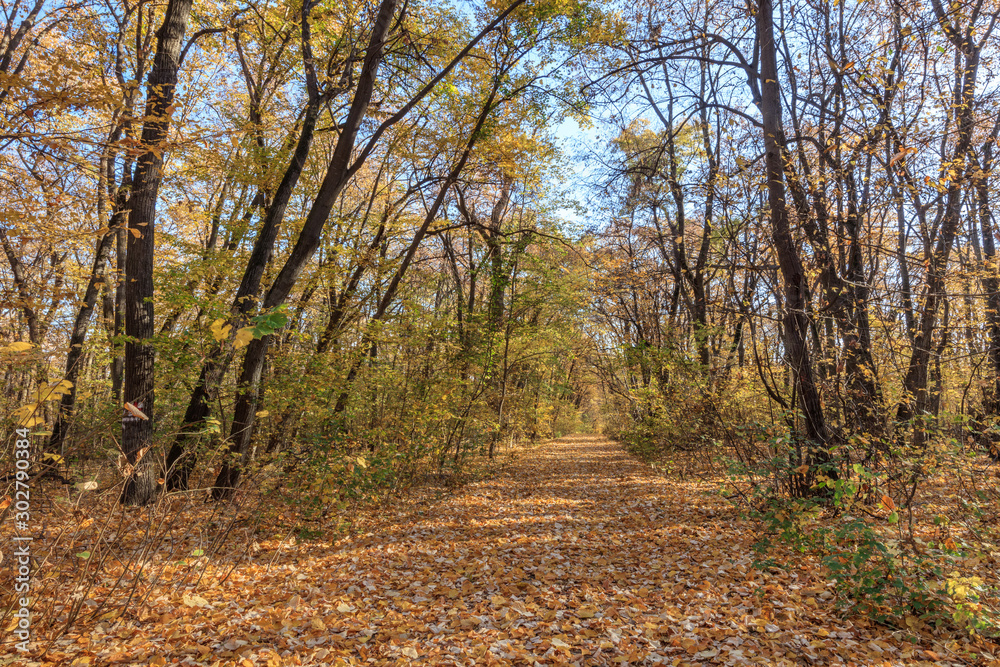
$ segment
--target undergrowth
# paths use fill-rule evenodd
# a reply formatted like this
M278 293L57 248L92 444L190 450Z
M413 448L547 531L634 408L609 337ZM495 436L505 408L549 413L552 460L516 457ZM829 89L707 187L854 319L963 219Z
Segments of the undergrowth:
M912 632L945 631L994 636L1000 635L1000 611L997 604L997 587L986 564L994 561L1000 547L996 539L995 516L977 510L990 495L983 487L996 491L983 474L984 458L980 452L964 448L954 440L938 439L918 455L885 445L886 457L856 462L850 454L858 451L856 444L831 448L831 462L810 467L811 483L808 493L795 495L796 480L804 474L800 444L787 432L770 425L752 424L732 431L727 482L721 492L741 507L744 517L756 523L759 536L754 545L757 568L787 568L801 556L817 560L837 593L837 603L845 614L862 614L878 622ZM952 531L956 522L967 530Z

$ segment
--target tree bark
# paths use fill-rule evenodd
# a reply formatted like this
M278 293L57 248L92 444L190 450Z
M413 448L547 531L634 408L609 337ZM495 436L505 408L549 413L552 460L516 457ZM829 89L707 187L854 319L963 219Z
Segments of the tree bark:
M318 195L311 208L291 253L268 291L262 306L265 311L283 304L300 274L318 246L322 230L335 203L347 182L351 158L358 133L371 101L378 68L382 60L386 40L399 0L382 0L376 18L353 100ZM228 451L231 457L242 456L247 449L252 431L259 382L268 341L268 336L251 342L247 349L239 382L240 389L235 410ZM212 495L216 501L228 497L238 482L242 462L232 458L224 462L216 481Z
M964 35L952 24L938 0L933 0L934 11L944 32L960 55L955 64L961 68L956 77L954 95L957 123L957 137L949 168L952 174L946 193L946 203L936 244L928 263L919 321L915 331L910 359L903 385L904 397L897 408L897 420L904 422L929 414L931 399L928 389L928 367L933 350L933 341L939 307L944 297L945 281L950 254L961 219L975 119L973 111L981 46L989 37L991 30L986 30L978 45L972 39L972 25ZM917 424L914 432L916 445L924 442L924 428Z
M155 255L154 241L156 205L162 177L163 157L173 108L181 48L193 0L169 0L157 38L157 48L147 87L147 97L141 143L145 151L137 161L128 207L129 213L125 273L125 356L124 399L144 414L144 419L126 410L122 422L122 446L128 464L127 477L121 498L123 503L143 505L152 501L157 490L153 459L151 455L154 414L155 351L149 340L154 336L153 272Z
M756 20L757 39L760 56L760 107L763 127L767 184L772 236L784 288L785 314L783 318L785 351L794 376L794 384L802 409L808 446L806 463L813 466L830 462L830 456L826 446L829 436L822 405L815 381L808 345L809 319L807 315L808 288L806 276L791 229L784 177L787 145L782 125L781 95L778 81L772 0L760 0ZM798 492L805 493L810 485L809 480L800 480Z
M987 325L989 339L987 358L990 371L992 376L990 384L984 391L983 406L986 413L996 416L1000 414L1000 280L994 235L995 231L990 202L990 186L989 181L992 171L993 145L1000 130L1000 121L995 126L992 135L984 144L979 167L973 180L976 194L976 208L981 234L983 255L981 280L986 297L985 317Z

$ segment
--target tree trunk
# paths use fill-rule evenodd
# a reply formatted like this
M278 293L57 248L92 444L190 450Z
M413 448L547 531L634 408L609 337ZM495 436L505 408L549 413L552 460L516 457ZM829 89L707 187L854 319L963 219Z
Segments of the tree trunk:
M126 410L122 423L122 446L129 467L121 501L127 504L148 504L154 498L157 488L151 448L154 418L154 373L155 351L149 341L154 334L153 276L155 211L162 176L163 152L169 129L182 44L193 0L169 0L157 38L157 49L147 88L147 98L141 144L146 151L138 158L128 205L129 211L125 274L125 333L128 339L125 346L124 399L144 414L140 417Z
M197 454L188 449L187 442L197 431L209 415L222 377L231 364L234 355L231 342L253 308L264 272L271 258L276 238L288 204L303 169L311 147L319 111L319 99L314 99L307 110L298 142L291 161L267 211L230 310L230 338L213 350L203 365L186 409L183 423L168 453L166 461L166 477L168 490L187 489L190 475L197 461Z
M383 56L385 44L399 0L382 0L375 21L354 97L318 195L311 208L293 249L264 299L263 308L268 310L283 304L298 277L318 246L322 230L336 201L348 181L350 162L357 136L371 100L378 68ZM246 451L251 437L260 375L269 337L265 337L254 341L248 346L240 379L240 392L237 399L228 451L231 457L240 456ZM213 498L219 500L229 496L239 480L241 462L231 458L224 462L213 490Z
M808 296L807 280L790 225L784 178L786 151L786 142L782 124L781 94L778 79L773 21L773 8L771 0L760 0L756 23L758 47L760 51L760 110L762 115L768 196L773 240L784 287L785 314L782 322L786 354L794 376L794 384L802 409L808 446L806 463L813 466L830 462L830 456L826 447L829 437L819 393L815 384L812 363L808 348L809 319L806 312ZM801 479L797 492L805 494L811 484L809 479Z
M109 229L98 239L92 268L82 302L74 322L69 341L64 378L71 383L69 392L62 395L58 411L48 446L49 451L57 453L61 452L68 424L75 412L77 393L77 384L88 326L100 292L100 287L105 279L106 268L112 245L118 232L112 226L118 211L114 211L109 222ZM105 153L100 159L97 193L98 220L103 223L107 217L106 204L106 182L108 171L109 154Z
M983 257L981 279L986 298L985 318L987 323L989 344L987 358L991 375L990 384L984 391L984 412L995 416L1000 415L1000 281L994 236L995 228L993 223L990 199L989 179L992 169L993 143L1000 128L1000 123L996 124L992 137L984 145L980 167L974 180L977 199L976 204L982 242Z
M975 126L973 110L981 48L967 36L960 33L950 22L938 0L934 0L934 9L943 30L961 55L955 65L961 69L957 72L954 94L957 122L957 137L950 167L954 174L948 185L945 208L936 245L929 259L919 321L914 337L908 369L903 383L904 397L897 408L897 419L902 422L929 414L931 397L928 391L928 367L934 347L933 342L939 308L944 296L946 272L951 250L961 219L972 137ZM918 424L915 428L915 444L924 443L924 429ZM988 29L982 40L990 38Z

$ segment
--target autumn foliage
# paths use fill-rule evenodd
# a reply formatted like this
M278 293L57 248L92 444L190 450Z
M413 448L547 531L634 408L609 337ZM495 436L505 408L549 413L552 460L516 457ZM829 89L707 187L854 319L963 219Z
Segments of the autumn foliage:
M996 659L1000 404L1000 275L996 257L997 1L891 2L621 3L577 0L310 2L45 2L4 4L0 55L0 369L2 555L32 537L34 661L127 662L124 634L137 632L142 663L531 663L955 662ZM12 620L22 598L4 588L3 624Z

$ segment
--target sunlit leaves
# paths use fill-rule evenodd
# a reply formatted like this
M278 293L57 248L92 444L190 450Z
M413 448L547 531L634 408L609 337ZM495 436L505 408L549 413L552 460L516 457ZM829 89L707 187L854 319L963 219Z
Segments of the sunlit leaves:
M221 341L227 338L232 327L231 325L225 323L225 320L221 319L217 319L211 324L210 328L213 338L217 341Z

